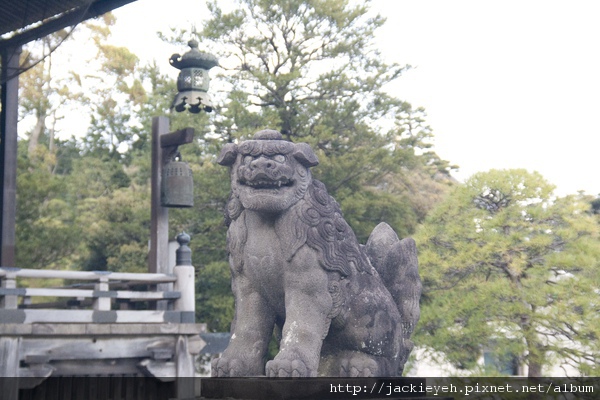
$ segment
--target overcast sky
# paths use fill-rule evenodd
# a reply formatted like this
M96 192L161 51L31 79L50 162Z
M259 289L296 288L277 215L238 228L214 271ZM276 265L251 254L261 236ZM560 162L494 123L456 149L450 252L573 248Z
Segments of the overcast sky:
M600 0L500 0L374 0L371 8L388 18L376 41L386 59L414 66L388 88L395 96L426 109L428 122L435 135L434 150L443 158L461 167L456 177L463 181L473 173L494 168L524 168L538 171L549 181L557 186L557 193L561 195L584 190L589 194L600 194L600 44ZM168 66L168 59L172 53L187 51L162 44L155 31L166 31L172 26L190 27L195 24L199 30L206 13L204 2L197 0L139 0L116 11L117 25L113 30L115 43L128 47L145 61L154 58Z

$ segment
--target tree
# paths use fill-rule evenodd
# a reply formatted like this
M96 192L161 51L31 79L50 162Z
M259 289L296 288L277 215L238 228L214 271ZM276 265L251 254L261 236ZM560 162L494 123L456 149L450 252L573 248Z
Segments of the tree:
M600 194L599 196L592 200L591 201L592 213L595 214L600 214Z
M65 116L64 107L71 103L84 101L82 93L75 90L78 85L76 76L71 73L56 77L53 69L52 54L69 36L64 29L44 37L38 42L31 42L22 54L22 61L27 69L20 77L20 110L21 118L31 117L36 120L28 135L28 156L34 159L37 147L40 141L45 142L51 153L55 151L55 136L57 122Z
M27 153L27 143L20 140L18 150L16 234L16 265L23 268L44 268L51 269L61 265L69 265L74 259L73 254L80 242L80 230L76 224L76 212L72 203L65 194L67 187L65 176L54 173L57 158L43 145L35 149L36 157L30 158Z
M96 198L87 198L79 204L79 213L78 224L83 228L81 233L85 236L84 245L79 250L79 266L85 270L106 270L116 272L147 272L148 241L150 229L150 211L148 206L150 202L150 194L148 188L132 185L128 187L117 188L108 195Z
M62 265L69 265L74 259L73 254L80 242L79 232L75 224L76 214L73 202L65 195L68 184L64 173L70 166L72 154L69 144L56 137L58 121L66 116L65 107L84 100L74 78L68 74L55 74L56 70L53 66L53 53L69 36L65 30L61 30L28 45L22 55L22 62L26 69L20 78L20 119L33 119L34 123L27 133L27 140L19 141L17 172L16 255L17 265L27 268L56 268Z
M383 89L385 84L397 78L407 68L396 64L386 64L372 43L375 30L385 22L381 16L368 17L368 5L353 5L343 0L286 1L240 0L234 11L225 14L216 1L210 4L211 18L205 23L201 42L218 55L224 72L217 78L227 83L227 99L215 118L215 131L221 144L250 136L259 129L270 128L279 129L288 139L308 142L316 151L321 163L314 171L315 176L326 184L330 193L337 199L360 240L364 241L377 223L385 218L403 237L411 233L419 219L409 200L405 188L388 184L412 170L424 167L435 153L421 151L429 146L430 133L425 133L417 112L407 103L390 96ZM440 163L436 172L428 171L429 180L437 171L448 175L449 167Z
M421 319L415 342L441 354L456 367L477 370L476 361L484 348L489 346L497 359L506 361L514 357L528 366L529 376L541 376L545 367L557 361L577 367L583 375L598 374L600 323L598 311L600 306L598 268L600 264L600 227L589 211L589 200L579 194L556 199L552 194L553 188L538 174L520 170L494 170L476 174L463 185L455 187L447 199L430 213L416 235L419 251L420 270L424 285Z
M141 82L136 75L138 67L138 58L126 48L105 44L110 34L110 28L115 22L114 16L109 13L103 16L99 24L95 22L87 22L86 27L91 31L91 38L97 51L93 62L100 62L96 74L87 74L86 79L90 91L91 119L90 127L84 139L84 151L111 158L126 158L127 152L139 135L139 128L135 114L139 109L139 105L146 100L146 94Z

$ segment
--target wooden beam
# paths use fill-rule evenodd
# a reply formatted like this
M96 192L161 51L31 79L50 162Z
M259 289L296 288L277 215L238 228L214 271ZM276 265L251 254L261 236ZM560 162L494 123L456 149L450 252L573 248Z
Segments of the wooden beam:
M174 300L181 298L181 293L176 291L170 292L138 291L132 291L110 290L102 291L86 289L43 288L5 288L3 285L0 289L0 296L42 297L63 297L86 298L94 298L101 297L144 301L169 299ZM180 309L184 312L189 310ZM11 307L2 307L6 309Z
M84 323L64 324L60 323L38 324L4 323L0 323L0 337L11 336L22 336L26 337L39 336L47 337L60 336L82 335L105 336L156 335L191 335L196 336L206 334L206 324L150 324L142 323L112 324L89 324Z
M18 278L51 279L55 278L59 279L80 280L99 281L102 277L106 277L110 281L129 281L137 283L164 283L175 282L177 278L173 275L149 273L126 273L102 271L81 271L59 270L39 270L31 269L9 268L0 267L0 277L8 277L12 279Z
M53 33L68 26L74 26L88 19L93 18L135 1L136 0L95 0L89 6L85 5L65 13L38 26L4 40L0 40L0 49L20 46Z
M152 358L152 353L149 349L156 341L165 341L174 354L177 337L173 336L134 335L125 337L110 336L98 337L83 337L72 335L61 337L55 337L23 338L21 358L24 362L26 356L40 354L49 355L50 361L71 360L93 360L132 358Z
M30 324L48 323L81 324L147 324L166 323L181 324L181 312L173 311L133 310L77 310L69 309L65 310L53 309L18 309L16 310L0 310L0 319L3 323Z
M162 148L177 146L192 143L194 136L194 128L189 128L189 127L167 134L163 134L160 138L160 144Z
M138 359L120 358L115 359L85 360L67 360L55 361L51 364L54 369L51 379L55 377L79 377L73 379L85 379L80 377L84 368L87 376L95 376L104 378L109 377L114 377L119 375L134 376L139 375L140 371L136 363ZM90 397L65 397L69 399L87 399ZM104 399L107 398L99 396L95 398ZM122 397L115 397L115 399L122 399ZM21 389L24 385L20 384ZM121 394L117 390L116 393Z

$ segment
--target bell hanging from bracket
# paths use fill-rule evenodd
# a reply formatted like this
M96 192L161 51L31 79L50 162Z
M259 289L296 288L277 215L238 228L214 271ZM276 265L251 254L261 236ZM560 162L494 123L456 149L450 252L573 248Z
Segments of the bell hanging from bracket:
M192 170L186 162L181 161L181 156L178 152L174 157L165 164L162 169L161 190L161 203L162 207L179 208L193 207L193 183Z

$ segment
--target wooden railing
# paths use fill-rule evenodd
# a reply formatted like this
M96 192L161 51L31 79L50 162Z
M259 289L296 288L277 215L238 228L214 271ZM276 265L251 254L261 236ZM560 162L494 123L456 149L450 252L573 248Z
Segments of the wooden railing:
M190 236L182 234L177 237L180 246L176 253L176 263L172 274L150 273L131 273L96 271L40 270L6 267L0 267L0 323L195 323L195 272L191 262L191 252L188 246ZM76 282L58 287L49 287L48 280ZM27 278L27 287L19 287L19 281ZM140 302L148 303L143 309L139 309Z
M39 270L1 267L0 272L0 323L135 323L194 322L194 269L190 266L174 266L174 274L132 273L115 273L100 271L85 272L81 271ZM30 287L33 283L49 279L77 281L86 283L59 287ZM142 302L148 303L147 309L154 306L159 300L168 304L163 310L152 309L138 310L130 310L132 304ZM148 290L158 284L174 284L173 290ZM35 300L58 299L71 300L66 302L54 301L50 303L41 303ZM19 279L27 278L28 287L18 287ZM70 305L71 309L65 309L64 305Z
M177 252L177 261L172 274L150 273L119 273L103 271L85 271L43 270L0 267L0 323L195 323L195 284L194 269L191 265L191 252L188 246L189 236L181 234L178 238L180 246ZM67 286L50 287L47 280L77 281ZM21 279L27 279L27 287L18 287ZM145 309L139 311L137 304L147 302ZM32 288L33 283L45 280L45 283ZM48 297L54 301L48 302Z

